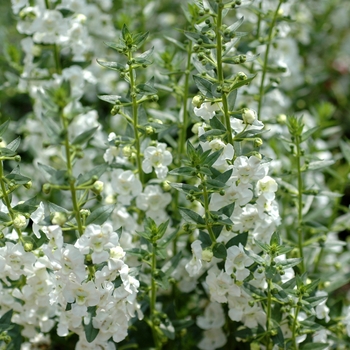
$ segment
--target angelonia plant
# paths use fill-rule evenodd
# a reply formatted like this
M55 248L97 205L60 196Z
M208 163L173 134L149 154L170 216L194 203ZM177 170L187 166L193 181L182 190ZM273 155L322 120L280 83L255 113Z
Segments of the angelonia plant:
M338 233L350 228L349 210L340 203L350 164L350 144L329 120L335 107L329 103L320 104L312 111L294 110L296 88L304 83L298 41L308 43L307 24L312 23L312 11L298 1L288 0L255 1L241 0L146 1L136 0L126 2L74 0L11 0L17 30L22 36L17 52L9 51L7 55L16 79L10 81L17 93L27 96L32 108L17 121L1 117L0 134L0 349L156 349L267 349L348 349L350 345L350 298L344 291L350 280L349 259L346 240L339 239ZM342 162L343 174L333 169L337 161ZM339 192L331 185L333 180L342 184Z

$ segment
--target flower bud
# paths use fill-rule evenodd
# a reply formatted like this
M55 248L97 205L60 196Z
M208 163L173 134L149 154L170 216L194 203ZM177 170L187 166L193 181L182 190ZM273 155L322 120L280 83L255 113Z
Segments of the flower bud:
M208 262L210 262L211 261L213 257L213 253L211 249L209 248L207 248L202 251L202 260Z
M28 181L27 183L23 185L26 189L30 189L32 186L32 181Z
M90 215L91 213L92 212L88 209L81 209L80 211L80 215L86 217Z
M13 224L14 228L22 230L23 229L27 226L27 221L24 215L20 214L17 214L14 219L13 222Z
M52 221L51 219L52 224L62 226L66 223L67 219L65 213L61 212L56 212L53 214Z
M254 147L255 147L257 148L262 146L263 142L261 138L255 138L254 141Z
M42 190L45 194L49 194L51 190L51 185L48 183L44 183L46 184L43 184Z
M105 184L101 181L96 181L93 185L92 190L94 193L99 194L103 191L104 185Z
M192 102L192 103L195 107L200 108L200 107L203 102L203 97L199 95L197 95L193 97Z
M243 122L246 124L252 125L256 119L256 112L254 110L246 108L244 108L242 114Z

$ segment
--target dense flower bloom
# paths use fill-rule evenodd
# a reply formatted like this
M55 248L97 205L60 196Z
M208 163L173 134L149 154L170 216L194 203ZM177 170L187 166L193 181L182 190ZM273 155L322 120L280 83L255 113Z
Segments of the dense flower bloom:
M142 168L145 173L150 173L153 167L156 174L159 179L165 179L168 172L167 166L171 164L172 160L172 156L170 152L166 150L167 145L164 143L160 143L158 142L156 146L150 146L145 149L144 154L144 159L142 163Z
M211 119L215 114L215 111L219 110L220 108L218 104L217 103L205 102L201 104L200 108L194 107L194 112L196 116L200 116L202 118L207 121Z

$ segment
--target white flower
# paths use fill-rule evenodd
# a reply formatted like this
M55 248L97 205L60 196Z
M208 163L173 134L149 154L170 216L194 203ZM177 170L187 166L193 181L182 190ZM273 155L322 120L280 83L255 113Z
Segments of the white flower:
M258 195L262 195L267 201L271 201L275 199L275 194L276 190L277 192L278 186L275 180L269 176L265 176L265 177L257 181L257 187L256 185L257 193Z
M330 311L326 304L327 299L318 304L316 307L315 312L316 310L316 317L319 319L325 319L325 322L329 322L330 318L329 315L329 311ZM316 297L324 296L328 296L327 292L323 291L317 291L316 293Z
M108 223L104 223L102 226L91 224L87 226L84 233L77 241L74 245L84 254L88 254L92 249L93 253L91 255L93 263L96 264L103 262L107 260L109 256L109 249L115 247L119 241L119 237L117 233L113 232L112 226Z
M202 252L201 241L197 240L195 240L191 245L192 252L193 256L191 260L187 263L185 267L188 273L191 277L198 275L202 266Z
M245 124L249 124L252 125L257 118L257 114L256 111L246 108L244 108L242 115L243 121Z
M37 43L52 44L57 44L61 42L61 35L66 35L67 29L66 21L63 17L62 13L56 10L44 10L38 18L36 19L34 24L35 28L35 32L33 36L33 40Z
M199 327L203 329L220 328L225 324L225 317L222 305L216 302L210 302L206 308L204 312L204 316L198 316L196 322L198 326Z
M41 225L40 227L39 224L45 217L45 212L44 203L42 202L41 201L37 209L32 213L30 217L33 222L32 228L33 230L33 232L38 239L41 237L39 230L41 229Z
M242 183L236 184L237 182L235 178L232 178L226 182L227 188L224 189L225 193L223 196L218 193L212 194L210 202L210 207L209 205L210 210L216 211L223 207L233 203L235 203L240 206L243 206L250 202L251 199L253 198L252 185L248 183Z
M194 107L194 112L196 116L200 116L201 117L205 120L207 121L211 119L215 114L215 111L219 110L220 108L218 104L217 103L205 102L201 104L200 108Z
M116 169L112 171L112 178L111 184L113 189L116 193L118 197L118 202L124 205L129 205L132 199L137 196L142 192L142 185L140 180L135 176L133 172L129 170L125 171L121 169Z
M14 14L18 14L21 8L22 8L29 5L28 0L11 0L12 6L12 10Z
M65 298L68 303L74 303L74 301L77 305L84 306L94 306L98 304L100 297L97 289L93 281L89 281L81 284L74 281L70 281L64 288L62 292Z
M230 275L235 272L236 279L239 281L242 281L249 276L250 272L246 267L251 265L254 261L249 257L248 257L244 251L242 244L240 242L239 246L232 246L227 249L227 258L225 262L225 269L226 273Z
M251 328L255 328L260 324L264 329L266 325L266 315L262 309L261 307L260 307L255 303L252 307L248 305L248 306L243 310L242 321L246 327Z
M204 331L203 334L203 338L198 344L198 348L202 350L213 350L219 348L220 348L226 344L227 340L226 336L222 330L221 328L212 328L214 329L209 329Z
M171 197L170 193L163 193L160 186L154 185L148 185L144 190L144 192L137 196L136 200L136 204L139 209L147 211L148 216L155 220L164 221L166 220L166 216L165 209L167 205L171 202Z
M172 156L170 152L166 150L167 145L164 143L157 143L157 146L150 146L145 149L144 154L144 159L142 163L142 168L145 173L150 173L152 170L152 166L154 169L156 174L159 179L163 179L166 177L168 170L167 166L171 164L172 160Z
M236 134L240 133L244 130L246 131L251 130L259 130L263 129L264 125L262 122L256 119L251 123L253 124L248 123L244 120L243 120L236 118L231 118L230 120L230 124L232 129ZM248 120L251 120L253 118L248 118Z
M240 287L236 285L230 275L214 266L209 270L206 278L206 282L209 288L210 295L211 301L216 301L220 303L224 303L227 302L227 295L237 296L237 297L241 295L241 291Z
M243 156L238 156L234 162L232 175L237 176L240 181L244 183L249 183L253 181L257 181L267 175L268 170L266 166L261 165L261 161L258 157L254 156L249 157Z

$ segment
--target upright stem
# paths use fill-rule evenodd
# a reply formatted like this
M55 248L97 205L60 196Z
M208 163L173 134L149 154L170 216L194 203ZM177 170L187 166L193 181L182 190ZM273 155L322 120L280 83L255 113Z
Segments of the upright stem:
M130 63L129 67L129 71L130 89L131 93L130 93L132 100L132 116L134 131L135 143L137 162L137 166L138 170L139 178L142 184L144 183L143 178L142 164L141 155L140 139L138 129L138 108L136 91L135 86L134 74L132 66ZM132 60L132 56L131 52L130 52L128 57L130 62Z
M292 339L294 350L297 350L298 348L297 337L296 333L297 327L297 318L300 310L300 306L298 304L296 307L294 318L292 329ZM300 303L300 298L299 301Z
M298 194L298 224L297 228L298 234L298 240L299 252L301 259L302 257L301 266L301 273L305 273L305 266L303 248L302 222L303 217L302 210L303 206L302 199L303 186L301 166L301 151L300 147L301 139L299 135L296 135L295 138L296 151L297 167L297 172Z
M64 143L66 159L68 180L72 199L73 211L77 224L78 233L78 237L83 236L84 230L81 219L80 212L75 185L75 179L73 175L72 157L70 144L69 139L68 126L68 122L64 115L63 111L60 111L60 116L65 136Z
M2 197L3 201L7 208L10 216L11 218L11 220L15 220L15 214L12 209L11 204L11 202L6 189L5 183L3 180L3 174L4 176L3 167L3 163L0 159L0 184L2 193ZM18 235L20 240L22 241L22 234L21 229L17 228L15 228L15 232L16 231Z
M264 59L262 75L260 83L259 93L258 108L258 118L260 119L261 115L261 111L264 92L264 83L266 75L267 70L268 58L271 44L272 40L273 32L276 22L279 10L283 0L280 0L274 14L273 19L270 26L269 31L268 39L265 52Z
M180 164L181 158L183 154L185 146L186 137L188 121L188 106L189 84L189 80L191 68L192 45L192 44L191 40L188 45L187 58L186 68L185 73L185 78L183 96L183 107L182 105L183 113L183 118L180 132L180 136L178 148L178 162L180 166Z
M156 315L156 295L157 289L155 276L156 272L156 254L157 244L153 243L152 255L151 268L151 275L150 306L150 313L153 339L155 344L155 349L157 350L161 349L161 346L156 328L155 327L155 323L154 323Z
M268 286L267 305L267 319L266 321L267 335L266 350L270 350L270 335L271 321L272 303L272 292L271 294L272 284L271 279L269 279L267 280Z
M216 238L214 233L212 229L212 226L210 222L211 221L211 217L209 209L209 198L206 185L204 184L203 183L204 179L202 178L200 179L202 180L204 204L205 218L207 229L212 242L213 243L217 242L216 241Z
M222 61L222 38L221 34L222 20L222 13L223 7L222 0L220 0L218 4L218 12L216 20L216 46L217 72L219 84L222 88L224 84L223 64ZM230 121L230 117L228 107L226 92L222 91L222 101L225 125L227 130L228 142L233 145L233 141Z

